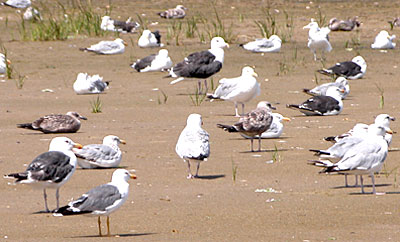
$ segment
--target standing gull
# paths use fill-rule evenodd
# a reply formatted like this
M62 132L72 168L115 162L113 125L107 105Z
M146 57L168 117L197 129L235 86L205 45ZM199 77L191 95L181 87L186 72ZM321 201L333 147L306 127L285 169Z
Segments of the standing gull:
M348 79L354 80L355 79L359 79L363 77L365 75L367 66L366 62L363 57L359 56L355 56L351 61L348 61L337 63L333 66L327 69L324 69L318 70L319 73L327 75L342 76Z
M396 43L393 43L393 41L396 37L396 35L392 35L390 36L388 32L386 30L382 30L375 38L375 40L373 44L371 44L371 48L376 49L394 49L396 45Z
M31 6L31 1L29 0L8 0L5 2L1 3L1 5L9 6L10 7L23 9L28 7Z
M123 40L119 38L118 38L113 41L102 41L87 48L80 48L81 51L86 51L93 52L97 54L111 55L114 54L120 54L124 53L125 49L126 42Z
M152 31L145 29L147 30L144 30L141 36L138 41L138 46L142 48L155 47L161 47L165 46L161 43L161 35L160 35L158 30L153 32L150 32Z
M178 78L170 82L170 84L175 84L185 79L183 78L203 78L205 79L213 75L221 70L223 64L224 58L224 52L223 48L228 47L229 49L229 45L225 42L223 38L219 37L214 37L211 41L211 47L209 50L198 52L193 53L188 56L181 62L175 65L170 71L168 77ZM199 84L200 86L200 79ZM206 79L205 82L206 85Z
M330 52L332 49L331 43L330 45L328 34L330 33L330 29L326 27L320 29L317 22L316 22L312 19L310 23L302 28L305 29L309 29L308 43L308 47L313 53L315 62L317 59L316 51L321 51L322 53L322 59L324 59L324 53L326 52Z
M86 145L81 149L73 149L73 153L74 152L78 159L78 165L83 168L107 168L118 167L121 161L122 157L122 153L119 147L119 144L126 144L126 142L118 137L114 135L109 135L104 137L102 144L92 144Z
M64 114L66 115L60 114L52 114L44 116L36 120L31 123L17 124L17 128L23 128L41 131L41 132L46 133L75 133L80 129L81 125L80 119L87 120L87 118L82 116L76 112L71 111Z
M356 27L360 27L360 21L359 23L358 18L357 16L353 18L349 18L348 20L340 20L336 18L332 18L329 22L329 24L328 26L331 31L351 31Z
M78 94L96 94L104 92L108 87L109 83L108 81L104 82L102 81L103 77L98 76L100 75L95 75L91 76L86 73L79 73L76 80L73 85L73 87L74 91Z
M319 115L323 116L332 115L336 115L340 114L343 108L343 104L341 94L345 91L334 86L333 87L329 87L326 93L326 96L315 96L308 99L300 105L290 104L287 105L288 108L299 110L299 111L308 116L311 115Z
M258 151L261 152L261 134L267 130L268 130L272 123L273 117L270 109L277 109L274 107L272 107L270 103L266 101L262 101L258 103L257 108L246 114L240 118L238 122L233 125L217 124L217 127L221 128L229 132L240 132L240 133L250 137L251 141L251 152L254 152L253 145L253 139L258 135L259 145Z
M210 154L209 135L201 126L203 124L201 115L197 114L190 114L187 119L187 123L186 126L181 133L178 139L175 150L179 157L183 159L187 163L188 167L188 179L197 178L200 165L200 162L206 161ZM190 161L197 162L196 174L193 176L191 172L190 165Z
M69 202L67 205L56 210L53 215L56 216L61 216L78 215L82 214L90 216L98 216L98 222L99 236L102 236L101 229L101 223L100 216L107 216L107 236L111 236L109 224L109 215L121 207L128 198L129 190L129 179L136 179L135 175L124 169L118 169L113 172L111 182L96 187L81 196L81 197L74 201Z
M107 31L120 32L127 33L131 33L135 32L138 27L140 27L140 24L136 22L131 22L131 18L130 17L127 21L123 21L115 20L111 19L110 16L104 16L102 17L101 28L102 30Z
M134 63L130 66L139 72L159 71L163 71L168 69L172 67L173 64L168 54L168 50L164 49L160 49L158 53L159 54L153 54L149 56L139 59Z
M238 103L242 104L242 115L244 115L244 104L249 101L253 99L260 94L260 85L255 78L259 76L255 73L253 68L247 66L242 69L242 73L240 77L232 78L224 78L219 81L219 85L213 94L208 95L208 98L213 99L219 99L226 100L234 102L235 108L235 116L240 117L238 110Z
M7 178L16 178L16 183L29 184L43 189L45 205L45 212L51 212L48 210L46 188L55 188L56 190L57 210L59 207L59 188L70 179L76 168L77 159L72 151L72 148L82 148L82 145L75 143L70 139L65 137L57 137L52 139L49 147L49 151L41 154L32 161L24 172L16 173L12 173L5 176Z
M361 185L361 192L364 194L363 175L367 175L371 176L373 189L372 193L376 195L374 173L375 173L380 171L387 156L388 152L388 145L384 138L385 133L391 133L393 132L375 124L371 124L368 129L368 133L367 137L347 151L341 160L335 164L328 161L310 161L313 165L325 167L320 173L328 173L347 174L360 175Z
M178 5L173 9L169 9L162 12L157 13L160 17L168 19L181 19L185 17L186 15L185 10L187 10L187 8L182 5Z
M335 82L325 83L318 86L312 89L303 89L303 93L304 92L310 95L315 96L324 95L325 97L327 90L330 88L328 87L334 86L339 87L337 88L342 89L345 91L342 93L340 93L342 99L345 99L348 95L350 91L350 88L347 79L343 77L338 77Z
M240 46L247 50L254 52L272 53L280 51L282 43L282 41L277 35L273 35L269 37L271 38L263 38L257 39L254 41L249 42L246 44L240 44Z
M273 116L272 122L270 126L266 131L261 134L261 138L264 139L279 138L283 132L284 127L282 123L282 121L290 121L291 119L284 116L278 113L272 113L272 118ZM242 134L241 135L241 136L248 139L252 137ZM258 139L258 135L254 137Z

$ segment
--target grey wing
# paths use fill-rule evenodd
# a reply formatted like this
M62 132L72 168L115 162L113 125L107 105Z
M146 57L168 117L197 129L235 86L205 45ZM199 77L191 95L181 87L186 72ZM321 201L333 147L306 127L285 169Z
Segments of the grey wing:
M182 132L180 136L176 147L176 151L181 158L185 157L186 158L203 160L208 157L210 153L209 138L209 134L203 129L195 131L189 130L185 128Z
M77 149L75 152L76 156L79 158L95 162L99 160L110 160L114 158L117 152L109 146L101 144L90 144L92 145L87 145L85 146L81 149Z
M113 41L101 41L101 42L95 45L93 45L88 49L98 52L108 52L117 49L119 49L119 45Z
M381 152L382 147L377 144L370 143L366 142L362 142L353 148L337 163L337 167L341 170L355 170L353 169L366 170L371 169L373 165L377 163L382 162L386 159L387 152Z
M70 157L61 152L57 151L50 151L41 154L32 161L26 170L32 179L40 181L51 181L57 183L61 182L74 168L70 163Z
M269 48L274 46L272 41L266 38L262 38L260 39L256 39L257 46L264 48Z
M138 71L140 71L140 70L145 68L149 66L151 66L152 61L157 57L155 56L157 55L153 54L152 55L145 57L141 59L134 63L133 67Z
M326 150L332 155L336 157L341 158L351 149L358 144L363 141L363 139L358 137L348 137L340 140L332 146Z
M80 212L104 211L106 211L108 207L112 206L115 202L121 199L121 195L116 187L108 184L103 185L99 186L92 189L87 193L82 195L81 197L74 201L69 204L72 207L79 209Z
M106 89L107 85L106 83L100 80L96 80L96 81L92 83L92 85L90 89L90 91L96 90L96 89L100 91L101 92L102 92Z

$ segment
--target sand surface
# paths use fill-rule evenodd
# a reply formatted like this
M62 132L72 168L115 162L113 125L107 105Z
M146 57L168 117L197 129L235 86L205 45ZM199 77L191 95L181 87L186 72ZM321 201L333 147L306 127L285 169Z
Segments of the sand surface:
M137 45L138 34L119 35L129 44L123 55L103 56L80 52L77 47L85 47L104 39L114 39L112 34L102 38L78 36L65 41L37 42L12 40L20 38L17 27L18 16L13 9L0 7L0 28L1 38L15 67L26 79L22 89L17 89L13 80L0 81L0 169L2 174L21 171L39 154L46 151L50 140L56 136L17 128L15 124L31 121L45 114L76 111L87 117L78 133L65 135L82 144L99 143L105 135L114 134L126 140L121 166L136 170L138 179L130 182L130 195L125 205L110 216L112 236L138 241L398 241L400 237L398 151L389 152L382 174L376 176L377 191L387 193L381 196L360 193L360 188L344 188L344 177L318 174L318 168L307 165L307 160L316 159L307 149L329 147L322 137L343 133L358 122L372 123L376 114L387 113L399 119L399 85L398 49L382 52L368 48L376 35L381 29L391 30L387 21L398 15L399 4L392 1L350 1L319 1L320 9L328 20L332 17L344 18L357 15L363 24L359 31L361 46L358 50L345 51L345 43L355 37L356 33L334 32L330 34L333 51L327 55L326 66L351 59L359 53L367 60L368 68L364 79L350 81L351 94L344 102L344 110L340 115L327 117L307 117L284 107L289 103L298 104L309 97L300 90L315 86L315 74L321 84L330 79L314 72L322 67L321 61L314 62L307 45L307 31L301 28L317 15L318 4L305 1L271 1L271 9L279 9L278 19L283 20L282 10L286 10L294 19L294 32L290 43L284 43L280 53L262 55L250 53L238 47L239 43L261 36L253 21L262 19L261 8L267 6L267 1L217 1L216 6L226 26L232 24L233 34L238 37L225 52L225 61L222 70L212 77L215 83L221 78L238 76L245 65L254 66L262 89L261 95L246 105L247 111L255 107L258 101L268 100L278 108L277 112L293 119L286 125L281 139L262 140L262 153L250 153L250 141L216 128L217 123L235 123L233 103L204 101L199 107L193 104L190 97L197 85L197 81L185 81L172 86L164 73L138 73L128 66L133 60L155 53L159 49L140 49ZM13 185L11 180L4 179L0 184L0 238L15 241L29 241L98 240L97 217L54 217L50 214L32 214L44 208L42 191L25 185ZM187 180L186 166L175 152L175 144L190 112L203 115L203 128L210 133L211 156L200 168L201 179ZM114 16L123 19L143 13L149 22L159 21L159 25L150 28L160 30L165 42L167 20L160 19L154 13L180 3L168 1L116 1L112 1ZM64 204L92 188L109 181L113 170L87 170L77 169L72 179L60 189L60 202ZM75 94L71 86L79 72L102 75L105 80L112 80L110 89L99 97L103 105L102 113L91 113L90 104L97 96ZM209 48L209 42L202 44L198 38L188 39L182 37L180 45L176 46L174 42L166 46L175 64L189 53ZM198 13L212 16L209 2L184 1L190 18ZM379 107L379 93L376 84L383 88L385 101L383 109ZM48 190L49 206L55 208L54 190ZM400 147L398 134L393 137L391 148L395 150ZM275 145L280 159L270 164ZM365 176L366 192L372 191L371 180ZM102 9L109 1L93 1ZM392 123L392 130L399 131L400 127L398 121ZM236 182L232 177L232 166L237 166ZM278 193L254 191L273 188ZM169 97L165 104L160 89ZM389 33L400 35L398 27ZM42 91L50 88L54 93ZM5 28L5 18L10 22Z

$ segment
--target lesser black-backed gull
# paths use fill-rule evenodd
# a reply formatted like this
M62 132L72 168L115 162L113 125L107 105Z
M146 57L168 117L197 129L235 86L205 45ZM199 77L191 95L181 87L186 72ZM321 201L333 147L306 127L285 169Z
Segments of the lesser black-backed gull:
M315 96L322 95L326 95L326 93L329 87L334 86L339 87L337 88L342 89L345 91L342 93L340 93L342 99L345 99L348 95L350 91L350 87L346 78L342 77L338 77L335 81L336 82L325 83L318 86L312 89L303 89L303 93L304 92L310 95Z
M57 210L59 207L59 188L70 179L76 168L77 159L72 151L73 148L82 148L82 145L75 143L70 139L65 137L57 137L52 139L49 147L49 151L41 154L32 161L24 172L12 173L5 176L7 178L16 178L16 183L25 184L29 184L43 189L45 205L45 212L51 212L48 210L46 188L55 188L56 189Z
M333 66L327 69L324 69L318 70L319 73L327 75L342 76L348 79L355 80L353 79L358 79L362 78L365 74L366 72L367 66L366 62L362 56L356 56L350 61L348 61L337 63Z
M132 33L136 31L136 29L140 27L140 24L136 22L132 22L130 17L127 21L112 20L110 16L103 16L102 19L101 26L100 26L102 30L107 31L119 32L126 33Z
M81 197L74 201L69 202L67 205L56 210L53 215L58 216L80 215L81 214L91 216L98 216L98 222L99 236L102 236L101 227L101 223L100 216L107 216L107 236L111 236L109 224L109 215L121 207L128 198L129 190L129 179L136 179L136 175L132 174L128 171L124 169L118 169L113 172L111 182L96 187L81 196Z

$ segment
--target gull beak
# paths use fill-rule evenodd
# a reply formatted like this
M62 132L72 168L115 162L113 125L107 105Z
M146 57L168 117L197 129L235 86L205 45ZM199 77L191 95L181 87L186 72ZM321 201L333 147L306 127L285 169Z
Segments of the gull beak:
M345 93L345 89L341 89L339 90L341 93Z
M291 120L291 119L287 117L282 117L284 118L281 120L286 121L290 122Z
M87 118L83 116L79 116L79 118L83 120L87 120Z
M230 48L229 44L227 43L226 42L226 47L229 48Z
M275 110L276 110L276 107L273 107L271 104L270 109Z
M123 43L126 47L128 45L127 42L123 41Z
M81 144L77 143L76 142L73 146L73 147L78 149L82 149L83 147Z
M395 117L390 117L388 118L392 121L395 121L396 120Z
M130 170L129 173L130 178L133 179L137 179L137 176L132 172L135 172L135 170Z
M390 134L394 134L394 133L391 129L387 129L386 132L386 133Z
M6 61L9 66L11 63L11 62L8 58Z
M120 139L120 143L122 144L126 144L126 141L122 139Z
M254 72L252 75L252 76L257 77L258 77L258 74Z

